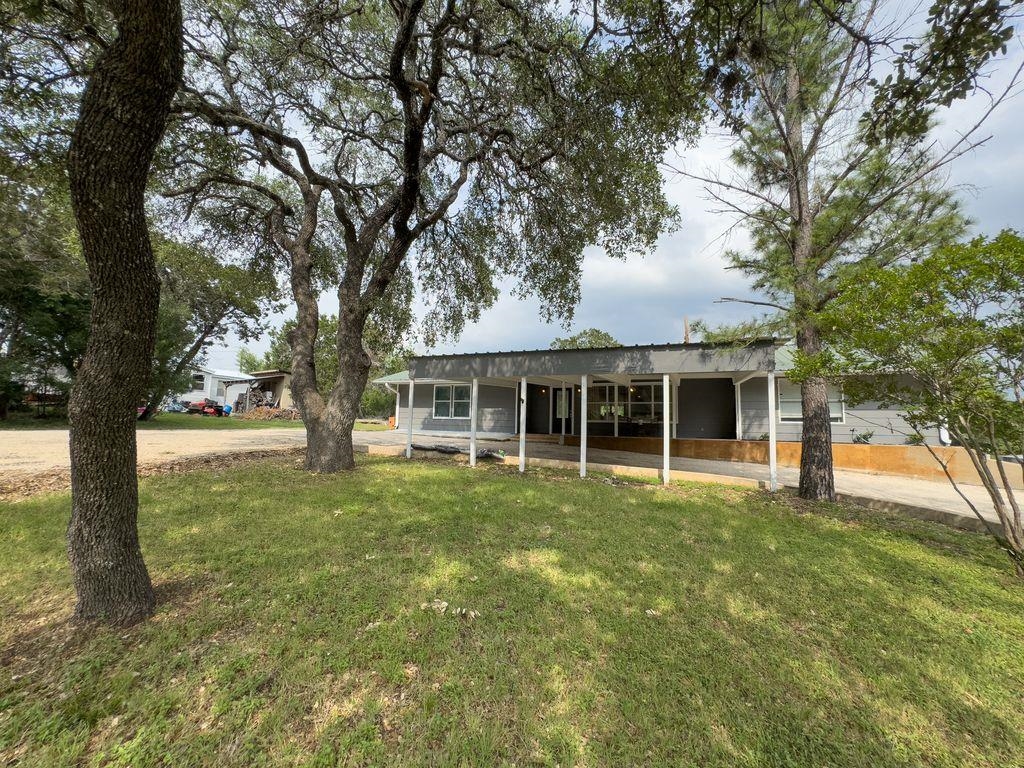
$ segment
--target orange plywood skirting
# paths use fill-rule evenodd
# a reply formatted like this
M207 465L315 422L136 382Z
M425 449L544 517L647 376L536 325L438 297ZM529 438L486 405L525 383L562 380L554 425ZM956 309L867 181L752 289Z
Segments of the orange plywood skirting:
M941 468L925 447L905 445L867 445L847 443L835 443L832 448L835 468L898 475L928 480L947 481ZM670 439L670 452L673 457L766 464L768 460L768 441L697 439ZM661 455L663 445L661 437L626 437L588 436L588 446L595 449L623 451ZM977 474L966 452L962 448L938 447L935 451L945 460L949 460L949 471L957 481L972 484L980 484ZM796 442L778 442L777 447L779 465L799 467L802 446ZM1019 471L1012 474L1014 487L1024 489L1024 479ZM579 437L567 435L565 444L579 446Z

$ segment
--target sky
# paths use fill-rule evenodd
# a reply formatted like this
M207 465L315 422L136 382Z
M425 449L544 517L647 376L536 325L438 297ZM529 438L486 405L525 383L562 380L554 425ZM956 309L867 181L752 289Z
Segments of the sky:
M601 328L626 345L683 341L685 317L705 320L710 326L746 320L757 313L754 307L736 303L717 303L721 297L752 297L746 277L727 269L726 251L744 248L749 240L731 217L715 212L700 183L665 170L665 195L679 210L681 222L678 229L661 237L653 253L626 261L608 258L600 248L588 248L583 258L582 297L570 329L541 321L536 300L516 300L503 285L501 299L474 324L468 324L458 341L428 349L418 342L413 348L419 353L481 352L547 348L554 338L592 327ZM997 107L978 136L990 138L980 147L955 161L949 169L949 183L957 188L976 234L992 235L1007 227L1024 229L1024 94L1019 94ZM728 169L729 138L710 134L693 147L678 147L670 161L694 172ZM944 142L974 123L988 104L988 97L980 93L948 109L936 134ZM987 86L996 92L1024 59L1024 49L1019 39L1013 42L1009 56L998 63ZM240 343L232 337L209 351L209 366L219 369L235 369ZM323 313L337 312L336 298L326 294L320 303ZM270 344L266 338L246 345L259 354ZM276 325L292 314L291 310L274 320Z

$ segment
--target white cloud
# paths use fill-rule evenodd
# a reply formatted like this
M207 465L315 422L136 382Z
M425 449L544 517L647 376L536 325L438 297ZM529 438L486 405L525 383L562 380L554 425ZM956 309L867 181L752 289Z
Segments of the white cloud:
M708 201L700 183L673 175L666 178L666 195L680 210L682 225L678 231L663 236L654 252L645 258L622 262L609 258L597 248L588 249L584 259L581 300L572 328L599 327L627 344L653 343L682 340L684 315L713 323L739 321L756 314L755 308L739 304L715 304L721 296L749 296L748 283L742 275L726 269L725 252L731 248L742 249L748 242L741 230L725 237L733 221L728 216L709 212L715 206ZM949 167L950 183L973 188L964 194L965 205L979 233L992 234L1007 226L1024 229L1024 143L1020 139L1020 127L1024 122L1024 97L1009 99L994 113L981 135L993 134L993 138ZM430 350L437 353L545 348L555 336L564 335L562 327L541 321L536 300L515 300L505 286L498 302L478 322L467 326L459 341ZM724 169L728 161L728 142L722 136L710 135L671 161L695 172ZM952 106L938 130L944 140L972 124L988 102L982 94ZM1008 59L1001 62L987 85L993 92L1001 89L1024 55L1018 46ZM239 342L230 338L228 347L215 349L210 357L216 367L234 367ZM324 312L337 312L337 303L332 294L321 300ZM268 344L266 339L248 347L261 352Z

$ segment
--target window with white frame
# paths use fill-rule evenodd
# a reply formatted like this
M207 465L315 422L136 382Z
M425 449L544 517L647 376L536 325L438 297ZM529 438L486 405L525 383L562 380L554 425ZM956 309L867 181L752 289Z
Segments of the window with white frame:
M784 422L799 422L803 420L802 412L801 389L799 384L785 379L777 380L778 390L777 397L778 401L779 421ZM844 423L845 416L843 395L841 389L833 385L829 384L827 388L828 394L830 417L832 423Z
M434 389L433 412L433 417L439 419L466 419L470 417L470 395L471 389L469 385L435 385Z
M191 386L192 390L204 390L206 386L206 378L204 374L200 373L193 373L191 379Z

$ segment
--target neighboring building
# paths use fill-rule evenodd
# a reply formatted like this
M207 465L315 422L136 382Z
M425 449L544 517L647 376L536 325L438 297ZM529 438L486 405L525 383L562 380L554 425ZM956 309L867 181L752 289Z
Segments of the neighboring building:
M667 399L670 439L766 440L773 430L778 441L800 441L802 418L799 386L784 378L792 357L792 347L770 340L759 340L742 347L707 344L674 344L575 350L551 350L413 357L409 371L375 380L397 392L396 429L408 429L409 391L413 390L412 431L437 435L466 434L471 429L472 381L478 381L477 431L489 437L507 437L520 432L519 391L526 382L525 433L578 436L582 435L583 387L587 387L585 432L591 437L664 438ZM849 407L838 388L829 390L834 443L852 443L858 435L874 444L905 444L913 431L897 411L872 403ZM769 378L775 395L769 399Z
M258 404L270 404L274 407L285 409L294 408L290 387L291 375L289 371L274 369L272 370L254 371L247 374L239 374L239 378L224 382L233 394L232 407L240 413ZM253 397L252 392L260 392L259 402Z
M289 371L277 370L256 371L249 373L199 368L194 368L191 373L191 390L175 395L175 399L184 402L192 402L210 399L221 405L229 405L238 412L245 411L247 399L252 402L252 396L247 397L251 386L254 391L259 391L262 403L270 403L279 408L292 408L293 404L290 388L291 375Z
M198 367L192 369L190 376L190 387L188 391L176 394L173 399L183 402L195 402L207 399L214 401L221 405L232 404L235 396L240 392L244 391L244 386L240 383L247 380L247 374L235 371L217 370Z

